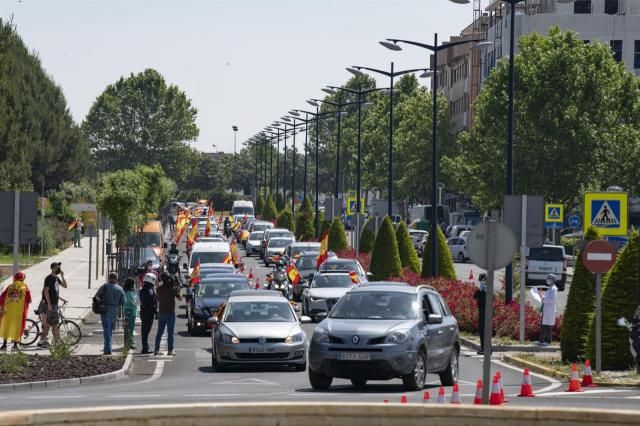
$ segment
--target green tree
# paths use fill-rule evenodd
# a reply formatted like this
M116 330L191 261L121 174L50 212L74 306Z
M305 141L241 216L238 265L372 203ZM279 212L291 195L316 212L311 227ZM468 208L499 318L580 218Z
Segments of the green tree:
M595 281L594 274L587 270L582 261L581 254L579 251L576 256L576 262L573 276L570 287L563 319L560 340L562 359L565 361L576 362L585 356L586 342L589 332L590 319L594 312L594 298ZM597 230L593 227L589 227L584 236L585 244L590 241L600 239Z
M268 193L267 196L265 205L262 214L262 220L268 221L272 221L276 220L277 215L277 211L275 205L274 199L272 195Z
M280 213L277 218L276 227L281 228L290 229L288 230L294 231L293 214L290 209L283 209Z
M436 226L437 232L437 267L438 277L442 277L452 279L456 279L456 275L450 251L443 233L439 226ZM432 233L430 232L427 239L422 260L422 269L421 276L427 278L432 276L431 259L431 244Z
M329 230L328 241L328 250L338 253L337 252L347 249L348 247L347 239L344 227L340 217L336 216L331 223Z
M262 193L258 193L256 201L255 212L255 216L259 219L262 215L263 210L265 205L265 201L262 195Z
M304 201L302 205L298 210L296 214L296 225L295 229L296 235L296 239L300 241L309 241L314 238L314 234L313 215L312 204L308 196Z
M365 253L371 253L374 247L376 236L375 230L374 229L375 225L373 217L370 217L365 223L360 236L359 251Z
M608 275L602 293L602 332L601 336L602 348L602 368L606 370L621 370L629 368L634 362L629 350L629 334L626 329L617 325L617 320L621 317L632 318L637 307L637 301L635 297L637 290L639 269L638 262L640 251L640 236L639 232L634 232L630 238L626 246L619 255L613 268ZM592 317L588 341L587 351L590 359L594 359L595 351L595 317Z
M413 272L420 273L420 262L415 249L413 245L413 241L408 231L406 223L402 220L396 230L396 238L398 246L399 255L401 260L402 267L409 267Z
M61 183L58 190L51 190L47 192L47 197L52 210L51 212L58 220L69 223L76 214L70 208L71 203L96 203L96 189L89 183L85 181L77 183L65 181Z
M122 77L116 82L107 86L104 92L100 94L92 106L82 126L84 133L89 141L93 158L96 163L97 170L102 172L123 169L130 169L140 164L152 166L159 164L169 177L181 183L190 173L188 165L195 163L194 153L188 143L195 140L199 132L195 121L197 112L185 94L176 85L167 85L162 75L154 69L147 69L142 72L126 78Z
M320 239L321 238L324 232L325 228L325 215L323 211L319 209L318 214L316 219L316 216L314 212L314 219L313 226L315 231L316 225L317 222L319 229L318 235Z
M385 216L378 231L371 259L370 271L373 275L373 281L385 280L391 277L399 277L402 273L402 267L396 238L390 218Z
M285 208L284 199L282 194L279 190L276 194L275 202L275 206L278 211L282 211Z

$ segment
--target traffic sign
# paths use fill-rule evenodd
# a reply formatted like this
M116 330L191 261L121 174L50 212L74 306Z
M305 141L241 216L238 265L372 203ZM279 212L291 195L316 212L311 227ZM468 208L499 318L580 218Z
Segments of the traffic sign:
M355 197L351 197L347 199L347 215L352 215L356 213L357 211L357 200ZM360 214L364 214L364 205L365 201L364 198L361 198L360 203L360 210L361 210Z
M585 193L584 200L584 232L590 226L594 226L602 236L612 236L627 235L628 221L628 194L625 192L606 192L602 193Z
M545 204L545 222L550 223L558 223L563 224L563 210L564 206L561 204Z
M483 222L474 226L467 240L467 248L472 262L482 268L488 269L492 267L496 269L502 268L512 262L517 246L517 238L508 226L497 222L491 224L492 232L495 232L495 245L493 255L493 265L489 265L488 255L489 224L489 222Z
M579 228L581 224L581 218L577 215L571 215L569 219L569 225L573 228Z
M582 260L586 268L593 273L606 273L612 268L616 260L616 250L608 241L602 240L595 240L588 243L585 247L582 253Z
M299 203L303 202L303 193L299 192L298 194L297 192L297 199Z

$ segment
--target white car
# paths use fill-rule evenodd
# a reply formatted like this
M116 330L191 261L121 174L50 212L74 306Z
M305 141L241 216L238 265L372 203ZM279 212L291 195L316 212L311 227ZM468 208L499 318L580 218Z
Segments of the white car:
M463 263L469 258L469 254L466 246L467 242L467 238L459 237L453 237L448 240L447 243L451 253L453 259L459 261L457 262Z
M565 250L563 246L547 245L540 247L526 248L526 286L546 286L546 279L549 274L555 274L558 278L556 285L559 291L564 291L567 277L567 262Z
M429 233L427 232L429 231L419 230L409 230L409 235L411 236L414 247L419 254L422 254L422 240L427 238Z
M326 317L338 300L350 290L356 286L348 272L343 271L339 272L316 272L310 286L303 290L302 315L308 316L315 320Z

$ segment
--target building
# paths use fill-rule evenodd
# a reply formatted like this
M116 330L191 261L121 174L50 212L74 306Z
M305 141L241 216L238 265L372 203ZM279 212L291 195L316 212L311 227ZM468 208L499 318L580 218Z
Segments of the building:
M546 34L551 26L556 25L562 29L576 31L585 42L598 40L609 44L617 60L624 62L628 71L640 76L640 0L577 0L568 3L555 0L527 0L516 7L515 24L515 38L534 32ZM483 80L488 76L498 60L509 53L510 7L500 0L492 0L482 11L480 0L474 0L474 18L472 24L461 32L460 36L451 37L451 41L463 39L486 39L494 44L481 52L471 51L471 44L443 51L438 58L440 77L438 86L448 99L452 131L456 133L473 125L473 111L472 106Z

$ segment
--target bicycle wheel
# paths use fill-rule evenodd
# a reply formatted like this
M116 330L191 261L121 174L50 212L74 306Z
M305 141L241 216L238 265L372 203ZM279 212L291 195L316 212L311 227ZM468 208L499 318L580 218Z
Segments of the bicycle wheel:
M80 341L81 337L81 330L79 326L74 322L70 320L65 319L60 325L59 330L61 340L66 344L73 346L77 345Z
M40 334L40 329L38 323L35 321L27 318L24 330L21 337L20 344L26 346L33 344L38 338Z

